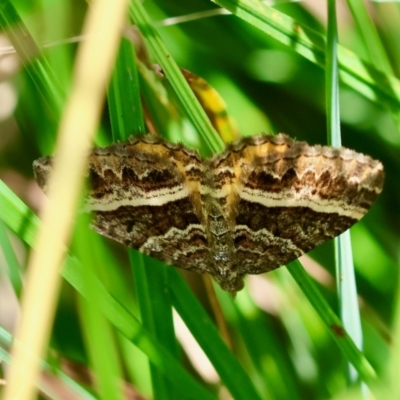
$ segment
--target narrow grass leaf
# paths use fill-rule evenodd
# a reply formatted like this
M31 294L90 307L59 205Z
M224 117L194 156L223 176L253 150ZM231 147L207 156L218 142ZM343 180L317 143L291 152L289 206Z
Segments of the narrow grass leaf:
M22 290L22 282L20 274L22 269L18 261L13 248L12 249L11 243L7 234L6 228L1 220L0 223L0 243L8 268L8 276L15 293L19 298Z
M86 400L94 400L97 398L63 372L54 366L42 360L41 365L42 370L53 374L70 389L72 390L71 395L75 396L75 395L79 396L79 399ZM13 336L0 326L0 359L5 363L9 365L11 364L11 357L6 348L11 347ZM38 385L38 389L49 398L54 399L58 399L51 385L47 385L45 381L39 379Z
M350 10L360 32L360 35L363 40L366 51L369 53L369 62L374 64L376 68L388 74L393 75L394 73L388 57L375 26L367 10L365 3L358 0L347 0L347 3Z
M326 301L299 261L297 260L287 265L288 270L316 311L326 326L345 357L354 367L365 382L372 380L376 377L375 371L362 353L354 343L343 327L341 322Z
M382 397L380 398L395 399L400 398L400 382L399 378L400 362L400 287L399 282L395 299L395 305L393 323L393 342L391 348L391 352L389 361L388 361L382 386L385 385L388 392L386 397Z
M362 351L363 343L363 338L360 313L358 299L351 245L350 231L347 231L336 238L334 243L335 247L335 259L338 294L340 313L343 325L357 347ZM358 380L358 373L350 364L348 372L350 382L353 383Z
M254 367L255 371L250 371L256 386L262 394L263 398L280 399L278 398L296 400L300 399L299 388L297 381L291 372L293 367L290 362L289 354L286 346L281 345L282 338L275 331L269 318L254 304L252 296L249 294L248 285L243 290L237 294L237 298L232 302L232 298L220 290L216 289L219 301L224 311L224 315L229 316L229 325L235 327L238 331ZM268 380L264 379L266 375L270 378Z
M139 303L141 317L144 327L153 334L161 345L178 358L175 336L172 318L172 307L168 293L168 284L165 271L165 265L159 266L155 261L147 260L149 265L145 265L142 254L130 249L129 254L134 282ZM124 40L121 45L108 98L110 109L110 115L114 141L126 140L131 133L143 133L145 129L143 119L137 67L135 61L135 53L131 43ZM172 397L179 397L174 388L162 373L154 366L150 364L154 396L160 400Z
M218 373L223 383L236 400L243 399L261 399L249 377L237 360L225 345L214 325L184 281L180 274L175 270L169 267L168 271L174 307L177 311L203 350Z
M224 150L224 145L222 140L214 130L206 114L197 100L192 90L184 78L181 72L155 29L152 25L150 19L141 3L137 0L132 0L130 10L130 14L146 41L149 47L152 51L157 61L161 66L163 71L177 94L184 108L188 114L194 126L208 146L214 152L218 152Z
M92 274L88 272L84 278L82 274L82 266L75 257L67 256L62 272L63 277L83 296L90 300L90 295L86 290L86 285L90 285L96 292L98 302L93 305L99 308L107 319L129 340L148 356L151 362L158 367L180 392L183 397L189 394L194 399L214 399L214 396L200 385L180 364L169 352L165 350L131 313L109 294L103 284ZM11 230L17 233L20 239L32 247L36 231L40 225L40 221L22 201L0 180L0 207L2 213L0 217Z
M108 92L108 102L111 124L113 138L113 142L124 141L128 140L129 136L136 133L145 133L145 129L141 107L138 72L135 61L136 56L131 42L123 37L117 57Z
M43 100L47 103L49 112L51 111L55 120L59 120L64 99L62 87L52 69L47 61L42 55L39 47L36 43L11 2L7 0L0 2L0 29L4 31L11 42L25 67Z
M354 265L352 255L350 233L348 231L334 239L335 249L335 253L336 277L341 318L343 322L344 327L358 348L362 350L362 332L360 315L357 297L357 291L355 279ZM326 56L326 105L328 140L329 144L335 147L341 147L339 96L337 49L338 42L336 14L336 0L328 0L328 22ZM358 374L352 365L349 365L348 373L350 382L353 383L358 380Z
M227 9L240 18L256 27L302 56L325 69L325 38L320 34L306 27L301 26L296 20L269 6L264 3L254 0L212 0L217 4ZM342 81L367 98L379 104L384 104L397 116L400 111L400 81L394 77L383 73L361 59L348 49L338 45L338 56L340 77Z
M88 231L89 219L89 215L81 215L78 220L73 242L73 249L79 258L82 266L82 276L84 280L84 285L87 297L78 296L78 313L80 317L80 325L82 329L85 346L89 357L91 368L95 376L94 383L100 398L105 399L123 400L125 397L122 391L123 374L119 364L119 353L116 346L115 339L109 323L99 308L92 306L98 303L96 287L90 284L90 277L86 283L86 274L95 274L95 270L102 260L102 253L99 247L99 241L94 232Z

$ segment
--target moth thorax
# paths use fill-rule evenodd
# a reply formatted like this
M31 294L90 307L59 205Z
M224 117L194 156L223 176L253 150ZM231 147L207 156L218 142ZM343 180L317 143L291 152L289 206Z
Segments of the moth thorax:
M225 283L230 287L232 282L236 282L237 278L237 273L234 260L234 245L231 227L221 206L216 200L210 202L207 211L208 239L213 260L213 275L216 280L222 287Z

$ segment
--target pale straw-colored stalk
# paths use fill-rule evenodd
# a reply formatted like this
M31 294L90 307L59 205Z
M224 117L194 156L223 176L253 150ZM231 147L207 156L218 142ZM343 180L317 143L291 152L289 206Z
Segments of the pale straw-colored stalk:
M122 29L124 25L128 1L95 0L88 11L83 33L88 40L82 42L77 55L72 88L60 125L56 150L57 157L54 166L54 170L49 189L50 204L42 212L43 225L38 234L35 249L31 253L26 282L22 297L22 314L12 349L13 360L4 393L3 400L27 400L34 399L36 394L36 386L40 371L40 360L45 351L52 323L60 285L60 269L66 254L66 245L69 239L83 179L86 160L100 116L106 88L117 50Z

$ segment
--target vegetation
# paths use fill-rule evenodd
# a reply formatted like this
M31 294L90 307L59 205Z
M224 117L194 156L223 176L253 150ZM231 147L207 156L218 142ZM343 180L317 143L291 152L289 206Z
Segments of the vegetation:
M283 132L312 144L337 143L340 132L343 145L381 160L386 170L385 190L365 218L351 229L351 249L346 251L346 266L335 262L334 243L323 244L302 261L308 276L298 261L266 275L248 278L245 288L234 299L214 285L215 299L209 281L195 274L183 273L88 231L88 220L78 215L62 274L63 280L47 351L43 356L44 373L37 387L49 398L61 398L61 386L83 398L123 399L140 392L145 398L168 399L184 398L289 399L364 398L369 389L378 398L398 398L400 385L396 375L400 362L400 331L398 279L400 136L400 50L397 32L400 21L400 6L394 2L373 2L367 11L362 2L347 0L347 9L341 2L334 17L334 1L330 0L330 30L325 19L327 5L322 2L295 3L277 0L272 8L255 0L178 1L160 0L141 2L130 1L129 20L137 25L142 35L130 28L124 36L134 38L136 52L128 39L123 39L115 62L105 104L95 138L96 145L106 145L149 130L197 149L204 157L219 151L238 132L242 135ZM20 298L29 277L25 274L41 220L34 214L46 205L33 181L32 160L54 151L59 127L74 81L76 51L88 37L79 36L90 6L82 2L28 2L3 0L0 5L0 28L17 52L2 56L3 61L17 59L22 67L13 69L0 86L0 92L11 110L0 119L0 246L3 254L0 264L0 284L12 286L12 295L1 289L0 322L0 379L10 358L10 327L15 323L16 311L11 314L13 299ZM224 98L226 109L205 88L200 105L178 68L183 68L206 80ZM183 335L182 319L210 361L210 366L195 350L196 346ZM335 267L346 282L353 275L352 262L358 287L335 285ZM340 86L335 84L335 38L337 19L339 36L337 52ZM220 136L215 131L202 107L215 117ZM345 327L361 350L357 349L336 316L343 316ZM219 14L216 4L230 11L235 15ZM332 100L338 90L340 95L340 107ZM161 65L161 74L154 72L153 63ZM341 126L334 123L340 109ZM35 323L42 323L39 309ZM361 329L356 321L361 313ZM13 318L5 320L6 310Z

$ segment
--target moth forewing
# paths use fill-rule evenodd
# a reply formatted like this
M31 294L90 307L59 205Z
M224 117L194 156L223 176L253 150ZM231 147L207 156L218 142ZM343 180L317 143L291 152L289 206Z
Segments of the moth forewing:
M263 273L290 262L324 242L344 232L364 215L382 190L384 178L383 166L380 162L348 149L339 149L323 146L311 146L304 142L298 142L282 134L276 136L262 135L242 139L232 144L222 153L208 160L202 159L197 152L179 144L173 144L151 135L132 137L129 142L94 149L89 158L88 173L90 183L85 210L93 213L93 228L99 233L171 265L201 273L209 272L224 290L234 293L242 288L244 275ZM46 191L52 163L49 156L35 161L33 165L35 177L40 187Z

